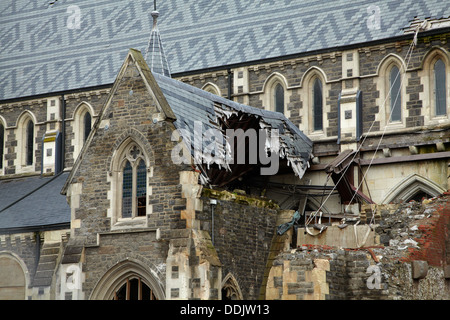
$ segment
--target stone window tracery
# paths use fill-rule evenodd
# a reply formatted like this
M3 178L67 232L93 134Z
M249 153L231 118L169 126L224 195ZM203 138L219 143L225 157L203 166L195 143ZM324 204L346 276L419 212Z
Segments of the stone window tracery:
M153 291L140 277L131 277L126 279L125 283L116 291L114 291L114 295L113 300L157 300Z
M121 201L122 199L121 214L121 218L132 218L146 215L146 191L147 169L144 157L140 148L136 144L132 144L127 148L122 161L122 188Z

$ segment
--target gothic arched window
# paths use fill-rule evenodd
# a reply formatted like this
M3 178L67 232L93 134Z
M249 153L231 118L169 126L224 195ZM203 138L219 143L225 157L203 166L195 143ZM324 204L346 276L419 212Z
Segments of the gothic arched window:
M397 121L401 121L401 77L400 72L398 67L394 65L391 69L389 74L390 84L390 110L391 114L390 121L392 122Z
M86 142L92 128L93 115L95 114L93 109L91 105L83 101L76 107L73 116L73 142L72 140L73 148L73 157L74 161L77 158Z
M121 197L122 201L121 212L121 218L132 218L146 215L146 210L147 168L140 148L136 145L132 144L125 153L123 161L122 174L122 193Z
M437 116L442 115L446 115L446 70L444 62L440 59L435 62L434 67L435 100L435 115Z
M323 130L323 86L321 81L318 77L314 80L313 87L313 130L315 131L319 131Z
M275 86L274 95L274 99L275 111L282 113L284 113L284 107L285 109L284 103L285 105L284 98L284 90L283 86L279 83Z
M26 298L26 294L27 282L25 273L19 261L14 258L7 255L0 255L0 265L1 271L3 276L0 279L0 300L22 300Z

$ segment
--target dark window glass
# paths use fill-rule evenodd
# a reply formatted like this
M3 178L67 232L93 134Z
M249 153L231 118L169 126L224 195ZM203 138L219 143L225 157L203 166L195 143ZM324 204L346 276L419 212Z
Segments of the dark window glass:
M139 284L139 280L134 278L134 279L129 280L129 299L132 300L139 300L139 294L140 296L139 289L140 291Z
M26 165L32 165L33 161L33 157L34 139L34 125L32 121L31 120L27 122L26 133Z
M0 169L4 168L3 167L3 163L4 147L4 134L5 136L4 128L3 124L0 123Z
M322 82L318 79L317 78L314 82L313 89L313 117L314 129L315 131L322 130L323 130L323 89Z
M140 278L133 278L131 279L127 279L126 283L121 286L119 290L115 292L114 296L114 300L157 300L151 288L146 285Z
M132 200L133 178L133 171L131 165L129 161L126 161L126 164L123 170L123 179L122 202L122 217L125 218L130 218L132 215Z
M89 134L91 130L91 116L89 112L86 112L84 116L84 135L83 139L84 143L86 141Z
M390 79L391 93L390 97L391 105L390 103L391 109L391 121L400 121L401 119L401 78L400 74L399 69L396 65L391 69L390 74Z
M434 66L435 90L435 112L437 116L446 114L446 74L445 65L441 59L439 59Z
M127 296L127 283L126 283L116 292L115 293L115 300L126 300Z
M146 212L146 175L147 169L144 161L142 160L141 159L137 168L137 190L136 188L137 204L138 208L137 209L137 215L140 216L145 216Z
M281 84L277 84L275 88L275 93L274 97L275 103L275 111L282 113L284 113L284 89L282 85Z

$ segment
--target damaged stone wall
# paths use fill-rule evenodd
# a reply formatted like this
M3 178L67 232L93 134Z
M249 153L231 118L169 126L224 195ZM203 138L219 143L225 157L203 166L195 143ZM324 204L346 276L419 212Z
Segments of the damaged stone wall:
M206 231L202 231L186 229L172 232L173 234L169 247L168 257L166 263L166 273L168 280L166 283L166 298L176 300L198 299L207 300L219 300L222 277L221 270L221 264L217 256L215 249L212 245L209 235Z
M379 299L400 300L425 300L450 299L449 241L448 232L450 224L450 193L446 192L441 197L415 202L364 207L361 216L362 220L371 219L372 211L375 216L373 226L380 239L380 245L357 248L347 248L324 245L303 244L290 251L285 251L277 256L269 275L266 292L266 299L288 299L373 300Z
M272 240L275 234L278 211L277 205L267 199L253 198L237 192L217 191L209 189L203 189L203 211L197 213L196 217L200 220L201 229L208 231L211 235L211 239L222 265L222 278L231 273L238 283L244 299L254 300L259 298L260 291L263 281Z
M371 275L369 267L377 265L368 251L336 249L331 247L306 246L290 252L284 252L274 261L267 286L266 300L276 299L309 300L382 299L386 297L386 291L383 286L377 287L367 286L368 279Z

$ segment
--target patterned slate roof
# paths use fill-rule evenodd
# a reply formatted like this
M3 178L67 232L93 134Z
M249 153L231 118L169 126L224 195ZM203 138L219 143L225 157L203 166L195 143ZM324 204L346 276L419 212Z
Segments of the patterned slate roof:
M171 69L172 74L195 70L264 59L387 38L402 34L402 30L415 17L450 17L450 0L387 0L383 1L365 0L350 1L294 0L199 0L191 1L167 0L158 3L159 19L158 23ZM151 13L154 1L104 0L1 0L0 5L0 101L15 98L108 84L112 83L130 47L145 52L152 25ZM380 28L370 27L374 17L379 17ZM375 11L369 9L374 5Z
M48 228L57 225L70 225L70 209L65 196L60 194L61 189L69 173L64 173L54 177L44 177L36 176L0 181L0 234L3 230L14 229L27 229L34 230L35 228L42 229Z

